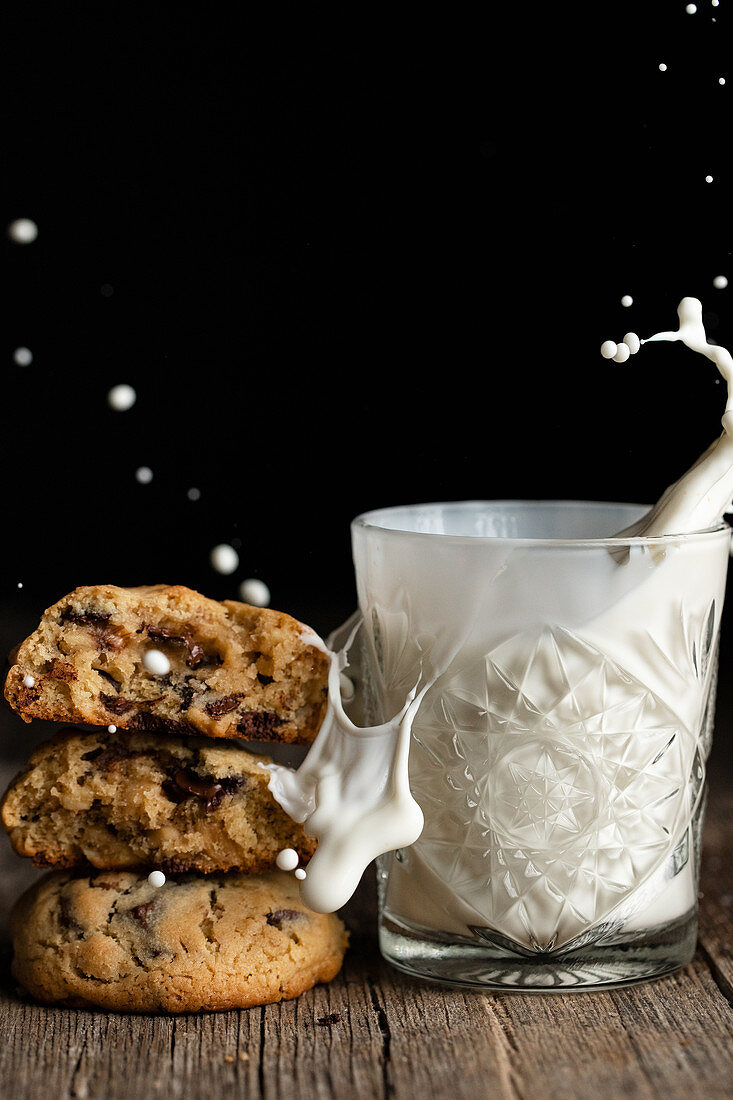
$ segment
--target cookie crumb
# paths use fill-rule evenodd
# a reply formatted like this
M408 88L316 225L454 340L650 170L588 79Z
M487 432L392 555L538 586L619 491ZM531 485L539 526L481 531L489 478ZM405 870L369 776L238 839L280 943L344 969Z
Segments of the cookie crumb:
M340 1022L341 1020L341 1015L334 1012L318 1019L316 1023L320 1026L331 1026Z

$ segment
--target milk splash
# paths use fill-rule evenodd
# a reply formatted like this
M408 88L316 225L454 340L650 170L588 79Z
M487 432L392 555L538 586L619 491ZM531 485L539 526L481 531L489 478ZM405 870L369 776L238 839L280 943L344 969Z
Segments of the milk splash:
M416 843L423 829L423 815L410 790L408 767L412 725L427 692L444 673L464 639L444 640L443 660L421 663L420 679L407 694L402 708L389 720L378 725L357 726L345 712L340 676L348 666L348 653L361 622L358 613L345 644L335 653L309 632L308 638L330 656L328 711L318 736L298 770L270 764L270 790L287 813L319 841L301 889L304 902L317 912L337 910L349 900L367 866L378 855ZM707 343L699 300L685 297L678 306L679 330L657 333L640 344L677 340L713 361L729 386L722 434L684 475L667 489L656 505L634 525L618 533L618 537L681 534L714 526L731 507L733 478L733 357L726 349ZM618 623L602 615L588 626L601 645L618 633ZM633 608L624 605L623 618L634 615ZM618 558L618 570L625 569L625 559Z
M360 624L358 620L340 652L330 652L328 711L313 746L297 771L280 765L270 765L271 777L269 786L275 798L295 821L305 823L308 834L317 838L318 847L308 865L307 878L300 888L304 902L317 912L331 912L341 907L352 895L369 863L383 853L415 842L423 829L423 814L410 792L408 766L411 725L432 679L410 691L400 712L383 724L363 727L356 726L345 712L342 697L341 674L348 666L347 655Z
M730 511L733 492L733 358L727 349L707 342L702 316L702 304L698 299L687 297L678 306L679 330L657 333L641 343L646 344L660 341L683 342L688 348L705 356L715 364L727 385L727 402L722 420L723 432L680 479L668 488L654 507L634 526L620 533L623 537L633 535L653 536L701 530L716 524L725 512Z

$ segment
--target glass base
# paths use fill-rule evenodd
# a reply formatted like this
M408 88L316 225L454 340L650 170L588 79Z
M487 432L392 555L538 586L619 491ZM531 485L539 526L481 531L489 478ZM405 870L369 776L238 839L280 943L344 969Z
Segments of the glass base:
M631 984L660 977L686 965L694 955L697 936L697 915L694 909L683 917L663 926L626 934L621 942L593 943L565 953L521 955L482 944L457 941L455 936L437 934L396 921L385 910L380 918L379 937L382 955L392 965L411 976L461 987L528 992L586 991Z

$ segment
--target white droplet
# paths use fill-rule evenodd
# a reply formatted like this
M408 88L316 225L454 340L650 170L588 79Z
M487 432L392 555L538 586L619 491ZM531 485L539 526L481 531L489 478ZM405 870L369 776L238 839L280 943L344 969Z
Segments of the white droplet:
M136 398L136 391L130 384L118 384L111 388L108 393L107 398L108 405L116 411L125 411L131 408L135 404Z
M7 229L8 236L15 242L21 244L26 244L34 242L38 235L38 228L35 222L27 218L22 218L14 220L10 223Z
M168 657L162 652L156 649L150 649L145 652L143 656L143 665L146 670L152 674L158 676L162 676L167 675L170 671L170 663Z
M719 0L711 0L711 4L714 8L715 7L719 6Z
M187 492L187 496L189 500L194 501L198 501L201 496L201 492L198 488L192 487Z
M147 880L150 885L156 888L162 887L166 881L166 876L161 870L153 870L148 876Z
M658 67L661 72L667 71L667 65L664 63L660 63Z
M109 724L107 728L109 733L113 733L117 732L117 726L113 724Z
M697 11L697 5L693 3L688 3L685 10L689 14L695 14Z
M17 584L17 588L20 589L24 588L23 587L23 582L18 582Z
M302 868L296 868L294 872L295 878L299 880L304 880L307 876L306 870Z
M35 678L31 675L24 675L23 682L24 686L29 687L33 687L35 684Z
M137 481L142 484L149 484L153 478L153 472L149 467L143 466L136 470L135 476Z
M728 280L726 276L720 275L713 278L713 286L717 289L725 289L728 284Z
M276 863L279 869L286 871L291 871L295 869L299 862L299 857L297 852L291 848L287 848L280 851L276 859Z
M24 367L29 366L33 360L33 355L30 349L26 347L17 347L13 353L14 362L19 366Z
M616 353L613 357L614 362L618 363L622 363L627 361L631 353L629 347L624 341L618 344Z
M640 339L636 333L630 332L625 335L622 342L627 345L632 356L639 351L641 344Z
M608 340L601 345L600 353L605 359L610 359L614 357L618 349L615 342Z
M219 544L211 550L209 558L211 566L218 572L227 575L234 573L239 565L239 557L236 550L230 545L226 544Z
M714 179L712 175L706 175L705 180L708 183L712 183Z
M718 84L722 86L726 84L726 80L724 77L720 77L718 80Z
M621 305L624 307L630 307L633 303L633 297L629 295L624 295L621 299Z
M267 607L270 602L271 594L267 585L262 581L256 578L250 578L243 581L239 587L239 593L242 601L251 605L261 607Z

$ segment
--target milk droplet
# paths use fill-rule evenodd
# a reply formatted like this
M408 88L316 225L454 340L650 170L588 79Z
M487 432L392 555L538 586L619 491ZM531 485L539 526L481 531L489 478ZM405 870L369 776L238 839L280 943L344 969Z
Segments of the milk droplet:
M658 67L660 72L661 71L663 72L667 71L667 65L664 63L660 63Z
M18 582L17 584L17 588L20 589L24 588L23 587L23 582Z
M295 869L299 862L299 857L296 851L291 848L287 848L280 851L276 859L276 863L279 869L286 871L291 871Z
M125 411L131 408L135 403L137 395L135 389L130 384L118 384L111 388L107 395L107 401L109 406L116 411Z
M693 3L688 3L685 10L689 14L695 14L697 11L697 5Z
M624 295L621 299L621 305L624 307L630 307L633 303L633 297L629 295Z
M135 476L137 481L142 484L149 484L153 478L153 472L149 467L143 466L136 470Z
M187 492L187 496L189 500L194 501L198 501L201 496L201 491L195 487L191 487Z
M713 176L711 175L706 175L705 180L708 184L709 183L713 182Z
M35 222L27 218L20 218L11 222L7 229L7 233L11 240L19 244L28 244L34 242L38 235L38 228Z
M156 649L152 649L146 651L143 657L143 665L145 669L153 675L162 676L167 675L170 671L170 663L166 655L162 652Z
M724 77L720 77L718 80L718 84L722 86L726 84L726 80Z
M116 725L112 724L109 724L107 728L109 733L114 733L118 730L117 729Z
M13 353L14 362L19 366L24 367L29 366L33 360L33 353L26 347L17 347Z
M614 341L606 340L601 346L600 352L603 357L607 359L613 358L617 352L617 345Z
M631 355L635 355L639 351L641 344L640 339L636 333L630 332L625 335L622 342L627 345Z
M262 581L256 578L250 578L243 581L239 587L239 593L242 601L251 605L261 607L266 607L269 605L271 596L268 586Z
M147 880L150 885L156 888L162 887L166 881L166 876L161 870L153 870L148 876Z
M236 551L231 545L225 544L219 544L211 550L209 558L211 566L218 572L227 575L234 573L239 565L239 557Z
M630 348L625 342L621 342L617 347L616 353L613 357L614 362L618 363L622 363L627 361L630 355Z
M294 872L295 878L299 880L304 880L307 876L306 870L302 868L296 868Z
M720 275L713 278L713 286L717 289L725 289L728 284L728 280L726 276Z
M29 687L33 687L35 684L35 678L31 675L24 675L23 682L24 686Z

